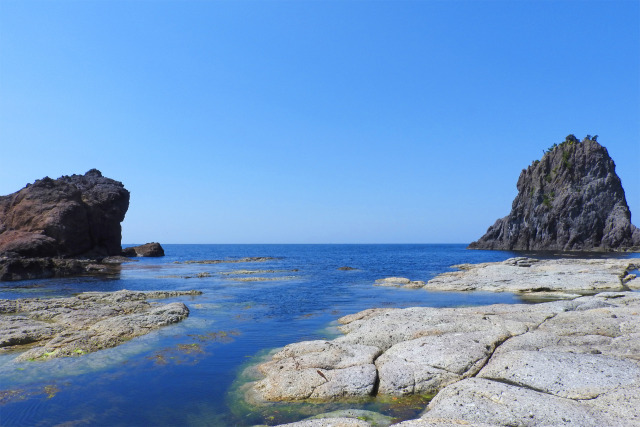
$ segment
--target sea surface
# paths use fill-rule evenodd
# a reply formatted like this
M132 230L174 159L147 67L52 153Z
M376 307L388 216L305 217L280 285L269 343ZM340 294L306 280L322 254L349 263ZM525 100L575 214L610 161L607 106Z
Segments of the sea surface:
M161 301L182 301L190 308L190 317L184 321L128 342L119 347L77 357L38 362L14 363L15 353L0 353L0 426L246 426L296 421L312 415L342 408L368 409L384 413L398 420L416 417L426 404L425 398L395 399L372 398L344 403L275 404L258 408L247 405L241 397L247 378L243 373L244 369L264 359L271 350L296 341L333 338L338 335L336 320L344 315L375 307L408 307L415 306L448 307L523 302L510 293L463 293L433 292L372 286L376 279L393 276L425 281L442 272L452 271L453 264L498 261L523 254L504 251L473 251L465 249L466 245L164 245L166 256L161 258L138 258L138 262L123 264L119 273L106 277L89 277L0 283L0 298L10 299L30 297L46 298L68 296L84 291L151 290L202 290L202 295ZM205 264L184 263L191 260L233 260L246 257L274 257L264 262ZM262 270L253 275L237 270ZM349 271L337 270L344 265L356 269ZM257 277L269 280L238 281Z

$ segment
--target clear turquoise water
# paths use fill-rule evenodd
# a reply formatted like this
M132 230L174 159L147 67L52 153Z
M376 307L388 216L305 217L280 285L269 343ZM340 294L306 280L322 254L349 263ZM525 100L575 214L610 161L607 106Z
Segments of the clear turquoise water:
M424 306L442 307L522 302L508 293L441 293L371 286L376 279L399 275L414 280L427 280L439 273L449 271L452 264L498 261L517 255L511 252L466 250L464 245L165 245L166 257L142 259L138 262L124 265L119 275L107 278L83 278L28 281L0 284L0 298L69 296L81 291L196 289L204 291L202 296L175 298L190 307L191 315L183 322L133 340L119 347L79 357L40 362L14 363L15 354L0 353L0 426L90 425L95 426L242 426L293 421L338 407L357 407L378 410L400 418L416 416L420 406L371 400L331 405L279 405L258 409L243 405L236 392L240 372L271 349L302 340L330 338L337 334L332 327L339 317L368 308ZM258 276L283 279L260 282L238 282L223 273L240 269L283 270ZM276 257L269 262L233 264L176 264L175 261L237 258L259 256ZM342 265L357 268L353 271L338 271ZM206 278L183 278L209 272Z

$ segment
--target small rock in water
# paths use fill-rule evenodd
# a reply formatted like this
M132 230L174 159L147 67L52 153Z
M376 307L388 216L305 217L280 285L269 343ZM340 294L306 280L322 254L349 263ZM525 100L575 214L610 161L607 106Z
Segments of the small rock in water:
M156 242L152 242L141 245L132 247L125 248L121 251L123 255L129 257L160 257L165 256L164 250L160 244Z

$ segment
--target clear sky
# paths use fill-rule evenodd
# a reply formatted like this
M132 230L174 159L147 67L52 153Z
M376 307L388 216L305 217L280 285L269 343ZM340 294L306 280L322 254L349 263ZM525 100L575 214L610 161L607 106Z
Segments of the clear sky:
M467 243L480 237L495 220L509 213L520 171L542 155L542 151L572 132L580 138L597 133L616 163L636 225L640 225L640 1L180 1L0 1L0 194L9 194L43 176L57 177L98 168L106 176L122 181L131 192L131 204L123 225L123 243L439 243Z

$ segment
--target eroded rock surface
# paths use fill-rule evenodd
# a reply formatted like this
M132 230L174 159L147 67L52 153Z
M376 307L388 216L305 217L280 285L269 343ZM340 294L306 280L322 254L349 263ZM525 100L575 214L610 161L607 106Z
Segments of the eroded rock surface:
M563 143L553 145L544 155L540 161L534 161L526 170L522 170L517 183L518 194L514 200L510 214L496 221L479 240L468 245L473 249L586 251L640 250L640 230L631 224L631 216L620 179L615 172L615 164L604 147L588 136L581 142L570 134Z
M82 175L63 176L55 180L47 177L36 181L17 192L7 196L0 196L0 254L9 254L28 257L75 256L90 254L104 256L121 254L121 224L129 205L129 193L120 182L105 177L95 168Z
M5 196L0 196L0 281L69 276L94 272L96 268L87 266L104 257L121 255L121 225L129 205L129 193L120 182L102 176L100 171L93 169L82 175L63 176L55 180L47 177L28 185L18 192ZM80 260L71 258L85 258Z
M267 377L255 385L254 389L259 399L270 401L357 396L367 396L372 393L377 379L376 369L372 361L381 353L378 347L355 344L345 344L328 341L317 340L288 345L272 356L272 360L259 366L259 371Z
M167 304L151 303L147 299L158 299L189 295L200 295L201 291L164 291L138 292L123 290L115 292L88 292L67 298L0 300L0 350L19 350L21 345L38 345L19 355L16 361L41 360L58 357L76 356L116 346L132 338L146 334L161 327L179 322L188 316L189 310L183 302L175 302Z
M605 292L596 295L533 305L527 304L456 308L372 309L341 318L343 336L330 341L317 341L297 343L280 352L277 357L259 367L265 378L253 384L250 394L269 400L307 399L311 395L305 387L315 388L326 382L314 369L327 374L348 367L358 366L362 369L345 379L359 385L376 375L378 386L371 394L400 395L416 393L437 393L420 420L405 421L402 426L461 425L521 425L525 426L572 425L591 426L614 425L640 425L640 333L640 294L632 292ZM327 399L342 397L349 384L341 384L315 396ZM277 387L283 380L296 385L284 393ZM354 345L367 349L367 357L355 357ZM302 358L302 354L313 354L311 363ZM314 387L299 384L307 380ZM364 371L373 364L375 371Z

